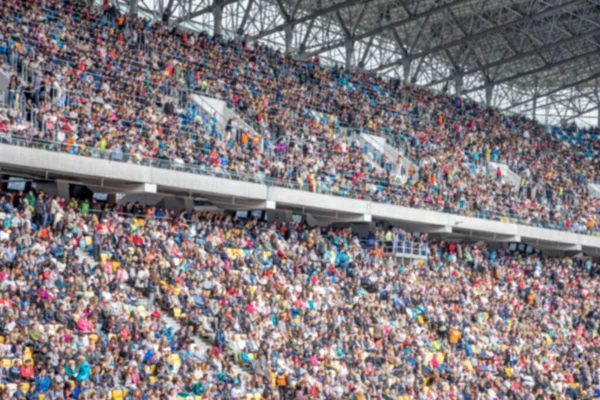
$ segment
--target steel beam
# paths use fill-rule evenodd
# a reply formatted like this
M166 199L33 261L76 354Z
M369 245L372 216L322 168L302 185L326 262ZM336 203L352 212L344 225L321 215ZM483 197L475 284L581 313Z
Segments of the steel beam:
M409 83L411 75L411 62L408 58L403 64L403 84L405 85L409 85Z
M276 0L277 3L279 7L281 13L286 21L290 21L291 20L291 16L290 15L285 8L282 2L282 0Z
M535 121L537 118L537 101L538 97L536 93L535 92L532 101L533 99L532 115L532 119Z
M493 96L494 90L494 84L490 82L485 86L485 95L486 107L492 107Z
M498 85L513 81L530 75L541 73L578 60L591 56L599 54L597 50L595 50L588 52L584 53L556 62L531 70L521 72L498 80L494 81L494 84ZM474 87L464 91L465 94L484 89L486 85L479 85L481 86Z
M455 74L454 83L455 95L457 96L461 96L459 95L463 94L463 76L459 73Z
M292 48L293 32L293 28L292 26L288 26L285 30L285 54L289 54L290 53Z
M538 98L550 96L554 94L558 93L564 90L584 84L592 81L596 79L600 79L600 71L588 77L569 84L562 85L547 92L538 94ZM527 100L512 104L508 107L503 108L502 111L507 111L519 106L524 105L532 101L532 98ZM525 110L520 110L520 112L527 112L532 109L527 109Z
M566 119L567 121L572 120L578 118L595 110L598 110L600 106L599 104L594 104L594 105L578 112L576 113L578 114L569 115ZM599 119L600 117L600 116L598 117Z
M518 53L510 57L504 58L490 63L479 65L473 68L467 69L462 72L463 75L469 75L478 72L487 70L515 62L524 58L535 56L547 51L557 48L559 46L564 45L591 37L600 34L600 27L571 37L560 40L520 53ZM453 78L453 76L447 76L447 77L430 82L425 86L433 86L447 81ZM420 53L416 56L420 57Z
M222 21L222 13L223 9L220 1L215 0L215 5L212 10L213 16L213 31L215 36L221 35Z
M339 3L309 13L298 18L291 19L283 23L251 37L251 40L259 39L284 30L288 27L307 22L340 10L360 4L364 4L365 2L358 0L346 0ZM373 1L369 0L366 2Z
M130 0L129 3L129 14L133 16L137 16L138 6L138 1L140 0Z
M488 36L499 34L503 31L526 21L530 21L551 15L555 13L563 10L568 7L584 2L585 0L573 0L556 7L547 9L538 13L527 14L522 17L501 25L495 26L491 28L469 35L463 37L425 50L417 53L413 55L413 58L423 57L450 49L450 48L476 41ZM376 72L398 65L402 64L402 59L399 59L382 65L374 70ZM452 77L448 77L447 81L453 78Z
M346 45L346 63L345 67L346 71L350 71L352 68L354 61L355 46L353 41L349 41Z
M470 0L455 0L455 1L438 6L434 6L423 12L411 15L398 21L382 25L376 28L368 30L351 38L334 42L323 46L319 49L305 54L309 58L345 45L348 40L352 40L357 41L369 38L369 37L383 33L399 27L401 27L436 14L443 12L452 7L458 6Z
M218 2L214 1L211 5L203 8L197 11L190 13L188 13L174 20L173 25L177 25L184 22L193 20L193 19L208 13L213 13L216 8L224 8L228 5L236 2L239 0L223 0Z
M253 6L255 2L255 0L249 0L248 4L245 11L241 22L237 28L237 34L239 35L243 35L245 31L245 27L248 21L249 16Z

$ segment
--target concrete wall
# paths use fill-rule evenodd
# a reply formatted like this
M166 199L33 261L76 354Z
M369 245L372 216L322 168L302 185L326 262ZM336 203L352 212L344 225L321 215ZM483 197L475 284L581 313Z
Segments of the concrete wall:
M224 101L205 96L192 95L192 100L208 113L212 115L215 111L217 114L217 127L218 131L223 132L225 131L225 127L227 122L227 118L225 117L226 105Z
M226 196L237 196L250 199L264 200L267 196L267 189L265 185L215 178L211 176L179 172L100 159L90 158L1 144L0 149L0 164L18 167L27 167L39 170L65 173L79 177L95 177L127 182L155 184L159 187L164 187L199 193L208 193Z
M592 183L588 184L589 195L595 198L600 198L600 185L598 184L590 184Z
M2 144L0 148L0 165L15 167L26 170L37 170L55 172L74 177L91 177L109 179L122 182L157 184L158 190L173 189L186 193L197 193L238 199L242 201L260 201L278 208L270 213L272 217L276 212L283 218L291 218L291 212L278 210L281 207L292 207L305 214L326 215L325 219L337 219L342 222L354 223L367 222L376 219L407 224L419 232L431 232L432 227L440 232L462 234L497 242L519 241L567 251L584 251L590 254L600 255L600 237L475 218L384 204L265 185L256 183L243 182L208 176L76 156Z
M516 173L510 169L508 165L500 163L489 162L489 166L491 170L495 173L499 166L502 172L502 177L503 181L511 184L517 188L519 187L521 181L521 177Z
M217 126L220 132L224 132L227 121L233 118L237 119L238 126L243 130L251 132L254 136L260 136L251 125L248 124L243 118L238 115L237 111L230 109L227 105L225 101L209 97L208 96L192 95L192 99L201 107L211 114L216 111L217 113Z
M5 72L0 70L0 105L8 104L8 87L10 79L10 75Z

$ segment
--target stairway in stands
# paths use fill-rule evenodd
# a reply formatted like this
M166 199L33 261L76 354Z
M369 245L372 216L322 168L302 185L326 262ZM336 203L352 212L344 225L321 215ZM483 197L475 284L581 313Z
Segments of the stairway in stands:
M196 336L193 339L193 354L204 360L212 347L210 343L207 339ZM169 310L162 310L164 313L164 320L167 325L172 328L173 332L176 332L182 328L182 324L167 311ZM238 363L232 356L231 358L232 362L232 371L237 374L248 375L252 374L251 369ZM89 252L84 249L78 248L76 251L76 255L83 259L87 259L91 266L94 267L98 264L89 253ZM137 306L142 306L151 313L150 300L146 297L140 297L138 300Z

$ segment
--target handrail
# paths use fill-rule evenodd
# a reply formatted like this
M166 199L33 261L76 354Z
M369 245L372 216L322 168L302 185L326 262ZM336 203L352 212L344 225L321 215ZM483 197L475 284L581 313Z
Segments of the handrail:
M218 110L210 104L202 97L207 95L205 94L200 95L195 93L192 101L200 103L200 107L205 107L218 115L221 120L227 123L227 119L224 114L223 114ZM249 124L245 120L240 118L238 114L236 114L241 120L242 124L246 125L251 129L251 133L256 137L258 137L263 142L265 138L260 134ZM218 100L225 101L215 97L214 98ZM261 144L261 149L264 146ZM228 106L227 102L224 103Z
M238 80L242 80L248 82L254 86L259 83L249 77L242 75L236 75L229 78L234 78ZM322 108L322 104L315 104L311 103L311 107L317 109L324 110L328 113L336 113L340 110L334 110L326 108ZM374 90L368 85L364 87L361 86L361 90L366 90L365 88L371 89L367 96L376 96L382 94ZM257 127L254 121L243 119L253 127L256 131L261 132L263 131L262 127ZM380 136L381 136L380 132L373 131L368 128L368 126L356 126L355 129L366 129ZM214 72L215 72L215 68L209 63L205 64L206 67ZM328 90L332 88L328 86L323 86L317 83L317 86L321 87L322 90ZM229 106L240 111L236 106L227 101ZM314 82L310 89L314 92ZM180 57L175 57L182 61L186 61ZM35 40L29 38L33 43L35 43ZM133 78L134 81L137 81L137 78ZM339 83L336 87L342 86ZM78 18L83 18L80 14ZM108 79L114 79L109 76ZM263 91L266 89L262 88L260 89ZM83 23L79 25L87 25ZM387 98L390 96L385 96L383 97ZM52 13L56 13L53 10Z
M409 255L407 256L429 257L429 248L427 244L428 243L411 240L401 240L398 238L394 238L390 241L373 239L371 240L361 240L361 244L367 249L382 248L385 254L392 254L396 256Z
M421 113L424 115L431 117L431 113L436 109L436 106L432 104L425 106L417 102L414 107L418 110L415 112L417 119ZM165 89L170 90L176 90L178 94L185 92L185 89L182 89L169 87ZM252 77L241 76L237 75L236 78L244 80L250 79ZM357 90L363 90L370 87L371 83L365 85L361 85L361 88ZM384 86L383 85L382 90L387 92L390 89ZM214 70L214 66L208 64L207 67ZM312 85L310 90L314 92L316 89ZM227 70L234 75L235 75L235 71ZM354 78L350 77L350 81L354 83ZM387 93L386 95L382 95L386 98L390 97ZM256 83L253 79L251 84L256 85ZM161 90L164 85L160 85L159 90ZM340 76L333 78L337 79L342 77ZM340 87L339 82L335 86ZM366 181L371 182L371 179ZM344 76L344 79L348 78ZM382 93L377 92L380 94ZM322 105L321 103L318 104ZM136 81L136 79L133 80Z
M245 174L233 169L221 167L214 168L203 165L193 165L168 160L145 157L135 154L122 153L121 157L114 157L112 151L83 146L79 143L71 145L19 135L0 134L0 144L20 146L70 154L146 166L215 177L289 188L323 194L366 200L370 200L387 204L444 212L448 211L434 204L420 203L416 205L399 202L397 197L381 197L372 199L370 195L361 191L358 186L346 186L340 185L336 188L320 184L314 185L299 179L287 179L266 177L260 174ZM569 229L554 223L539 219L523 219L516 211L512 214L502 215L484 211L473 211L462 209L454 213L455 214L509 223L515 223L562 231L567 231L596 236L600 234L598 227L591 231L582 225L582 229L575 229L575 225Z
M415 161L408 153L408 148L406 148L405 151L405 156L410 158L417 166L419 162L415 162ZM236 79L243 79L245 80L250 78L244 76L240 77L241 76L237 76ZM369 87L371 85L366 85L365 87L361 86L361 90L365 90L364 89ZM420 106L422 105L417 104L416 107L419 108L424 108ZM207 65L207 66L210 70L213 66ZM390 95L383 96L387 98L390 97L388 96ZM385 136L389 138L389 135L385 135ZM384 88L383 88L383 90L388 90ZM313 105L314 108L317 105ZM364 129L369 127L363 127ZM376 133L380 134L380 131ZM369 132L373 132L371 131L369 130ZM380 91L379 94L381 94ZM398 143L395 144L398 145ZM181 89L176 89L179 90Z

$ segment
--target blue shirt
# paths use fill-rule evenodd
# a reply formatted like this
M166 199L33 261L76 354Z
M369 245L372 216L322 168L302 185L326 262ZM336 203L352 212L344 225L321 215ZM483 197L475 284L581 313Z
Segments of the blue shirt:
M81 394L85 392L86 392L87 389L86 388L82 388L78 386L76 386L72 394L72 396L74 399L78 399Z
M43 378L37 377L35 380L36 386L38 387L39 391L43 393L47 392L50 389L51 383L50 379L47 375Z
M77 379L77 381L85 381L89 380L91 373L90 367L88 361L84 361L80 366L78 370Z

